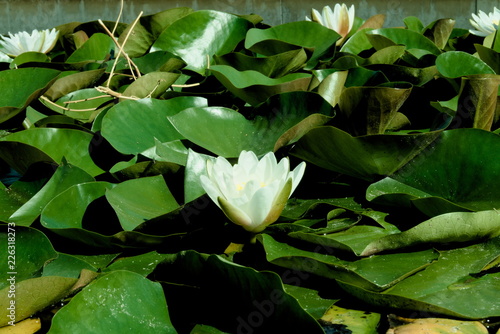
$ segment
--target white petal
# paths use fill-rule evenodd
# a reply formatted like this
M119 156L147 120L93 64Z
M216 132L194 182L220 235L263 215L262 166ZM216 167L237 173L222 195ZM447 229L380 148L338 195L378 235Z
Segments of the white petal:
M355 9L354 5L351 5L348 12L349 23L349 27L348 31L349 33L352 29L355 19Z
M277 181L271 184L258 190L251 199L248 208L247 214L251 217L252 223L252 231L259 232L259 228L263 223L266 218L269 214L275 199L280 190L282 190L278 188L279 185ZM260 230L262 230L266 227L264 225Z
M337 29L337 16L338 8L340 8L340 4L336 4L333 11L332 10L329 6L325 6L323 9L323 18L325 23L324 25L330 29L335 30Z
M292 189L290 195L292 194L300 182L303 176L305 171L306 163L304 162L302 162L291 172L292 176Z
M250 217L242 210L236 206L233 205L222 197L219 197L218 200L219 207L223 210L224 213L232 222L245 228L246 230L251 231L253 230L253 223Z
M204 175L201 175L200 178L201 185L211 199L216 205L220 207L218 200L218 199L221 195L219 190L217 186L213 183L211 179L210 179Z
M316 9L312 9L312 20L324 26L325 24L324 18L322 16Z

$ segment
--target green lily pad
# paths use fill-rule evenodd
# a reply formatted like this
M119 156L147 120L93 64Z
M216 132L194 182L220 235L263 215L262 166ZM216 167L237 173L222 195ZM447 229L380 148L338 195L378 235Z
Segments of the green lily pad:
M75 73L71 72L63 72L60 77L50 87L44 94L48 98L52 101L54 101L70 93L75 91L93 86L99 79L103 75L105 71L104 69L97 69L99 70L94 70L78 72Z
M151 72L138 78L131 84L126 88L122 95L125 96L141 98L156 98L163 94L178 78L180 75L179 73L161 72Z
M245 48L249 49L260 54L268 56L274 55L299 48L309 49L312 54L306 65L306 69L311 69L318 63L319 59L335 46L335 42L339 39L340 35L334 31L314 22L302 21L297 22L292 22L283 24L266 29L253 28L249 30L245 40Z
M328 247L351 252L357 255L361 255L365 251L367 246L384 237L394 234L396 231L373 226L357 225L350 228L344 231L329 233L302 232L293 232L289 234L289 236L295 238ZM352 225L356 222L348 221L349 222L342 221L342 224Z
M291 151L293 155L324 168L367 180L373 180L385 175L389 175L395 172L420 153L438 137L440 133L429 133L402 135L378 135L354 137L339 129L331 126L321 126L313 129L303 136L296 144Z
M12 307L11 301L15 301L14 308L15 306L14 319L18 322L60 301L65 297L69 295L73 286L77 282L76 278L61 277L53 276L47 276L28 279L17 282L15 286L15 299L4 297L0 299L1 314L0 327L8 324L10 311L8 308ZM9 286L0 291L0 295L7 297Z
M338 301L338 300L322 298L317 290L312 289L300 286L301 285L290 285L297 282L290 280L289 284L285 284L284 288L287 293L291 295L298 300L300 305L312 316L316 319L320 319L327 309L334 303Z
M461 51L449 51L442 54L436 58L436 65L439 72L444 76L450 78L457 78L462 76L480 74L495 74L494 70L483 61L480 59L468 53Z
M370 31L366 33L373 46L378 50L382 49L389 46L398 45L405 45L408 50L416 49L419 50L423 50L428 53L438 56L442 53L440 49L433 42L423 35L417 32L411 30L395 28L382 28Z
M490 317L498 317L500 313L500 307L496 301L500 298L499 273L478 274L486 265L499 256L500 252L500 240L498 237L485 243L473 245L468 247L442 251L438 261L431 264L423 270L395 285L391 288L381 292L370 291L354 283L344 280L339 282L340 286L355 297L362 299L370 304L400 310L411 310L415 312L428 312L468 319L482 319Z
M500 151L500 136L486 131L475 129L458 129L443 131L436 140L399 171L384 179L369 186L367 190L367 199L379 201L405 207L411 203L428 215L432 216L453 211L473 211L490 210L500 207L500 187L498 183L500 179L500 160L488 158L492 152Z
M113 184L106 182L83 182L74 185L68 188L50 201L50 203L42 210L40 219L42 225L50 229L73 228L83 228L82 223L83 217L88 206L93 201L105 195L106 190L113 188Z
M448 43L450 37L453 31L456 21L450 18L446 18L444 19L440 19L435 21L431 23L423 30L423 34L432 41L433 41L436 46L440 49L444 49Z
M355 32L342 46L340 50L342 52L349 53L357 55L363 51L371 49L373 47L371 43L366 34L368 32L374 30L370 28L365 28L367 29L362 29Z
M131 23L120 35L118 39L119 44L123 47L123 51L131 58L139 57L145 54L150 48L154 41L154 37L152 33L142 25L139 20L133 27ZM123 57L123 53L121 56Z
M170 255L160 254L155 251L150 252L134 256L120 258L116 260L111 264L104 269L103 272L111 272L119 270L126 270L134 272L140 274L145 277L149 275L155 268L157 264L164 260Z
M62 253L58 253L57 258L51 261L43 267L43 272L42 276L55 276L73 278L79 278L83 269L87 270L97 272L97 268L83 260L71 255Z
M230 66L239 71L246 71L250 70L257 71L270 78L277 78L296 71L300 69L304 65L307 60L307 53L302 49L297 49L266 57L252 57L239 52L229 53L216 58L217 65L223 65Z
M89 146L93 139L93 135L87 132L77 130L60 128L35 128L27 130L12 133L0 139L4 141L27 144L36 148L43 152L59 164L65 158L67 162L82 169L86 172L93 176L101 174L103 171L94 163L89 154Z
M339 100L339 106L341 111L341 115L345 118L346 126L351 134L358 136L365 135L384 134L395 117L400 108L411 93L411 86L407 87L351 87L344 89Z
M17 181L8 187L4 187L3 183L0 183L0 221L7 223L9 217L25 203L37 193L43 186L47 179L43 178L37 182L33 181Z
M416 245L443 244L463 242L478 241L488 238L493 238L500 235L500 212L493 210L488 211L472 212L453 212L437 216L421 223L414 227L400 233L385 236L368 244L360 256L368 256L383 251L415 246Z
M12 223L3 228L0 237L5 250L5 255L0 258L0 263L5 270L1 274L0 289L4 289L10 285L8 279L14 276L14 281L19 282L30 278L39 277L45 265L51 260L55 259L58 255L54 249L49 239L41 232L35 229L16 225ZM0 295L6 299L4 294Z
M252 150L258 155L272 151L281 135L301 121L310 114L309 108L313 105L317 106L317 111L325 114L331 112L331 106L318 95L313 93L294 92L277 95L256 110L265 110L266 113L260 113L264 116L257 116L252 120L248 120L241 114L232 109L219 107L193 108L186 109L179 113L168 118L177 131L192 142L218 155L226 157L238 157L242 150ZM257 142L255 138L261 139Z
M0 123L10 119L18 114L23 110L34 100L41 96L46 89L55 81L60 72L56 70L43 68L22 68L20 69L0 71L0 88L2 92L0 99Z
M9 68L14 69L20 67L24 64L24 66L29 66L33 64L34 63L44 63L50 61L49 57L45 54L41 52L29 51L30 52L25 52L15 57L10 64Z
M125 231L130 231L134 229L145 221L162 215L170 212L178 208L179 206L170 192L162 176L161 175L153 177L148 177L125 181L106 191L106 198L115 210L122 226Z
M114 98L100 92L94 88L85 88L78 90L72 91L65 95L55 101L55 104L42 100L45 105L56 112L67 116L79 121L88 122L93 120L101 107L106 105L106 104L114 99ZM54 94L62 93L62 91L56 92Z
M500 74L500 53L492 49L479 44L475 44L475 47L479 57L482 61L486 63L489 67L493 69L496 74Z
M176 131L170 123L167 117L176 114L185 109L192 107L202 107L206 106L206 99L199 97L178 97L168 100L149 99L122 101L116 105L107 112L102 121L102 135L120 152L124 154L137 154L155 146L155 138L161 142L168 142L174 140L183 139L184 137Z
M203 75L209 66L212 56L217 55L221 55L232 51L241 40L243 40L247 31L251 26L250 22L237 16L217 11L201 10L187 15L175 21L164 30L152 46L150 51L168 51L182 58L187 64L186 68L199 73Z
M66 63L96 63L97 68L97 62L105 60L111 56L111 50L115 49L115 45L113 41L109 36L102 33L95 33L79 48L72 53L66 60Z
M264 75L260 72L252 70L247 70L241 72L230 66L224 65L213 65L210 69L216 78L229 90L235 95L254 106L263 102L271 96L281 93L293 91L306 91L309 86L311 78L310 74L304 73L292 73L279 78L271 78Z
M481 74L479 75L470 75L461 77L461 85L457 108L457 112L452 122L452 126L461 127L470 127L490 131L497 117L497 105L498 89L500 82L500 75L495 75Z
M177 7L155 13L151 15L147 15L141 18L140 22L146 29L152 33L155 39L159 37L161 33L173 23L176 21L193 12L193 9L186 7Z
M351 262L335 257L332 249L319 243L314 251L308 251L293 247L285 243L278 242L269 235L262 234L257 237L265 249L267 260L273 264L294 270L313 274L323 277L351 283L368 290L379 291L387 289L431 264L438 256L437 252L429 250L419 252L379 255Z
M131 331L140 332L145 330L149 333L177 333L171 323L164 294L159 283L149 281L141 275L128 271L120 270L104 275L87 286L82 291L75 295L69 303L57 312L52 321L51 327L48 333L52 334L72 332L105 333L112 331Z
M297 331L303 333L323 333L322 329L315 319L302 308L298 301L285 291L282 282L277 274L269 271L257 271L252 268L233 263L221 256L200 254L193 251L187 251L176 254L159 265L152 274L153 277L166 283L164 286L170 307L181 313L188 310L192 310L193 303L204 311L192 313L192 322L209 325L228 332L244 332L255 329L255 318L259 319L258 325L259 332L268 333Z
M9 217L9 221L14 222L18 225L28 226L32 224L36 218L40 215L47 204L55 197L73 185L85 182L89 182L95 180L90 175L78 167L64 163L58 167L50 179L39 192L38 192L18 209Z

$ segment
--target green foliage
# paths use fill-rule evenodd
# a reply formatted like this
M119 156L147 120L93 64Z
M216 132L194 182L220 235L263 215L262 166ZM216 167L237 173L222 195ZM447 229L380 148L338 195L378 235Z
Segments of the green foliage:
M7 245L0 257L0 326L8 325L12 293L15 289L16 322L32 316L41 318L49 333L236 333L324 333L334 329L373 333L387 326L385 312L422 317L431 312L439 316L490 321L499 317L500 210L500 109L497 104L500 79L499 37L495 34L482 39L457 26L453 19L439 19L426 26L415 16L404 19L404 28L383 27L380 15L364 21L359 17L345 41L335 32L314 22L302 21L268 27L259 15L240 15L181 7L142 17L134 24L107 22L71 23L60 26L60 38L50 53L26 52L15 58L0 57L0 245ZM272 150L278 158L289 157L292 166L307 161L305 175L278 220L256 236L250 236L229 221L205 193L200 178L218 155L233 163L243 149L261 156ZM113 39L105 29L114 31Z

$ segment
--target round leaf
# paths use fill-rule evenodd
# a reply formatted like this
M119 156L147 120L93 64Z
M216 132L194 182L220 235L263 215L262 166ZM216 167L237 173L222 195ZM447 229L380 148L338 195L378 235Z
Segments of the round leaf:
M186 68L199 73L203 75L209 64L210 60L213 55L221 55L232 51L241 40L243 40L247 31L251 26L250 22L237 16L217 11L202 10L191 13L177 20L165 29L155 42L151 48L151 52L162 50L171 52L181 57L187 64Z
M52 325L48 333L53 334L73 332L74 333L82 332L91 333L129 332L168 333L177 333L171 324L163 291L159 283L152 282L140 275L129 271L114 271L96 280L72 298L70 303L57 312L52 321Z

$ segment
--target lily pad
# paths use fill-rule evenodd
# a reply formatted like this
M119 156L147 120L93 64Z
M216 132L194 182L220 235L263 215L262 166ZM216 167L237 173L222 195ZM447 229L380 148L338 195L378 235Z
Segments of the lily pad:
M0 99L0 122L4 122L18 114L23 110L34 100L41 96L46 89L55 81L60 72L56 70L43 68L24 68L20 69L0 71L0 88L2 92Z
M89 182L95 180L90 175L78 167L64 163L58 167L50 179L39 192L38 192L18 209L9 217L9 221L14 222L18 225L28 226L32 224L36 218L40 215L45 206L55 197L73 185L85 182Z
M385 236L368 244L360 256L368 256L379 252L413 246L446 244L463 242L480 241L489 238L493 238L500 235L500 212L493 210L488 211L472 212L453 212L437 216L421 223L414 227L400 233Z
M462 76L478 74L495 74L494 70L480 59L468 53L460 51L449 51L444 53L436 58L436 65L439 72L444 76L450 78L457 78Z
M70 294L72 288L77 281L77 278L72 278L52 276L47 276L28 279L17 282L15 290L15 299L5 298L7 297L0 298L1 315L0 327L6 325L9 320L8 314L10 314L11 301L14 301L15 313L15 319L19 321L24 319L58 302ZM9 287L5 287L0 293L3 296L7 296Z
M431 133L400 135L378 135L354 137L339 129L331 126L323 126L312 129L299 140L291 151L293 155L324 168L367 180L374 180L385 175L391 175L420 153L438 137L440 133Z
M59 164L65 158L67 162L84 170L91 175L95 176L104 172L93 161L88 153L90 145L93 139L92 134L82 131L70 129L58 128L36 128L27 130L16 132L2 138L0 140L19 143L27 144L40 150L46 154Z
M411 310L415 312L428 312L466 319L482 319L490 317L496 317L500 315L500 307L496 301L500 298L499 291L499 273L494 273L478 275L482 268L500 255L500 241L498 237L487 242L466 247L441 252L440 258L425 269L400 282L389 289L382 292L373 292L345 280L340 282L341 287L357 298L362 299L370 304L400 310Z
M177 333L170 321L166 301L160 284L149 280L138 274L128 271L120 270L104 275L86 287L79 293L73 297L71 301L54 316L51 327L48 333L52 334L72 332L105 333L112 331L133 331L140 332L145 330L149 333Z
M0 276L1 280L0 285L0 289L8 287L11 282L7 279L14 277L13 282L20 282L27 279L41 276L44 265L58 256L49 239L41 231L32 228L17 226L11 223L3 229L0 235L1 241L5 248L5 256L1 256L0 263L5 269ZM7 299L5 294L1 297Z
M146 99L138 100L122 101L107 112L102 121L102 135L120 152L124 154L137 154L155 146L155 138L161 142L167 142L185 138L174 129L167 117L176 114L185 109L192 107L202 107L206 106L206 99L199 97L179 97L168 100Z
M243 115L232 109L219 107L193 108L186 109L168 118L177 131L192 142L218 155L226 157L237 157L243 149L254 151L258 156L273 150L277 141L281 135L301 121L310 114L306 101L310 102L319 107L319 112L331 113L331 106L318 95L311 93L296 93L281 94L274 97L268 104L264 104L261 108L267 110L266 114L256 116L253 120L246 119ZM261 138L257 142L255 138ZM301 101L300 98L307 99Z
M131 231L146 220L157 217L177 209L179 206L170 192L162 176L160 175L155 177L149 177L131 180L120 183L106 192L106 197L111 205L115 210L122 226L125 231Z
M369 186L367 190L367 199L407 207L411 203L428 215L432 216L453 211L472 211L491 210L500 207L500 187L498 183L500 179L500 160L488 158L491 152L500 150L500 136L478 129L457 129L443 131L433 144L429 146L401 169L392 175Z
M306 69L313 68L322 56L326 55L329 50L334 47L336 41L339 39L340 35L334 31L314 22L302 21L297 22L292 22L283 24L266 29L253 28L249 30L245 40L245 48L249 49L260 54L268 56L274 55L299 48L309 49L312 54L307 63Z
M306 73L292 73L279 78L270 78L257 71L253 70L239 71L230 66L224 65L213 65L210 69L216 78L229 90L235 95L254 106L265 101L269 97L276 94L293 91L306 91L309 86L311 76Z
M405 45L408 50L416 49L419 50L423 50L428 53L438 56L442 53L441 51L433 42L423 35L417 32L411 30L395 28L382 28L370 31L366 33L373 46L378 50L382 49L389 46L398 45Z
M201 10L187 15L175 21L164 30L152 46L150 51L168 51L182 58L187 64L186 68L199 73L203 75L210 64L212 56L217 55L221 55L232 51L241 40L243 40L247 31L251 26L250 22L237 16L217 11Z
M361 259L352 262L338 258L333 255L333 250L319 243L313 251L308 251L293 247L288 244L277 241L269 235L262 234L257 237L265 249L267 260L273 264L301 272L311 273L319 276L351 283L368 290L381 291L390 287L428 266L439 256L436 251L428 250L419 252L382 255Z

